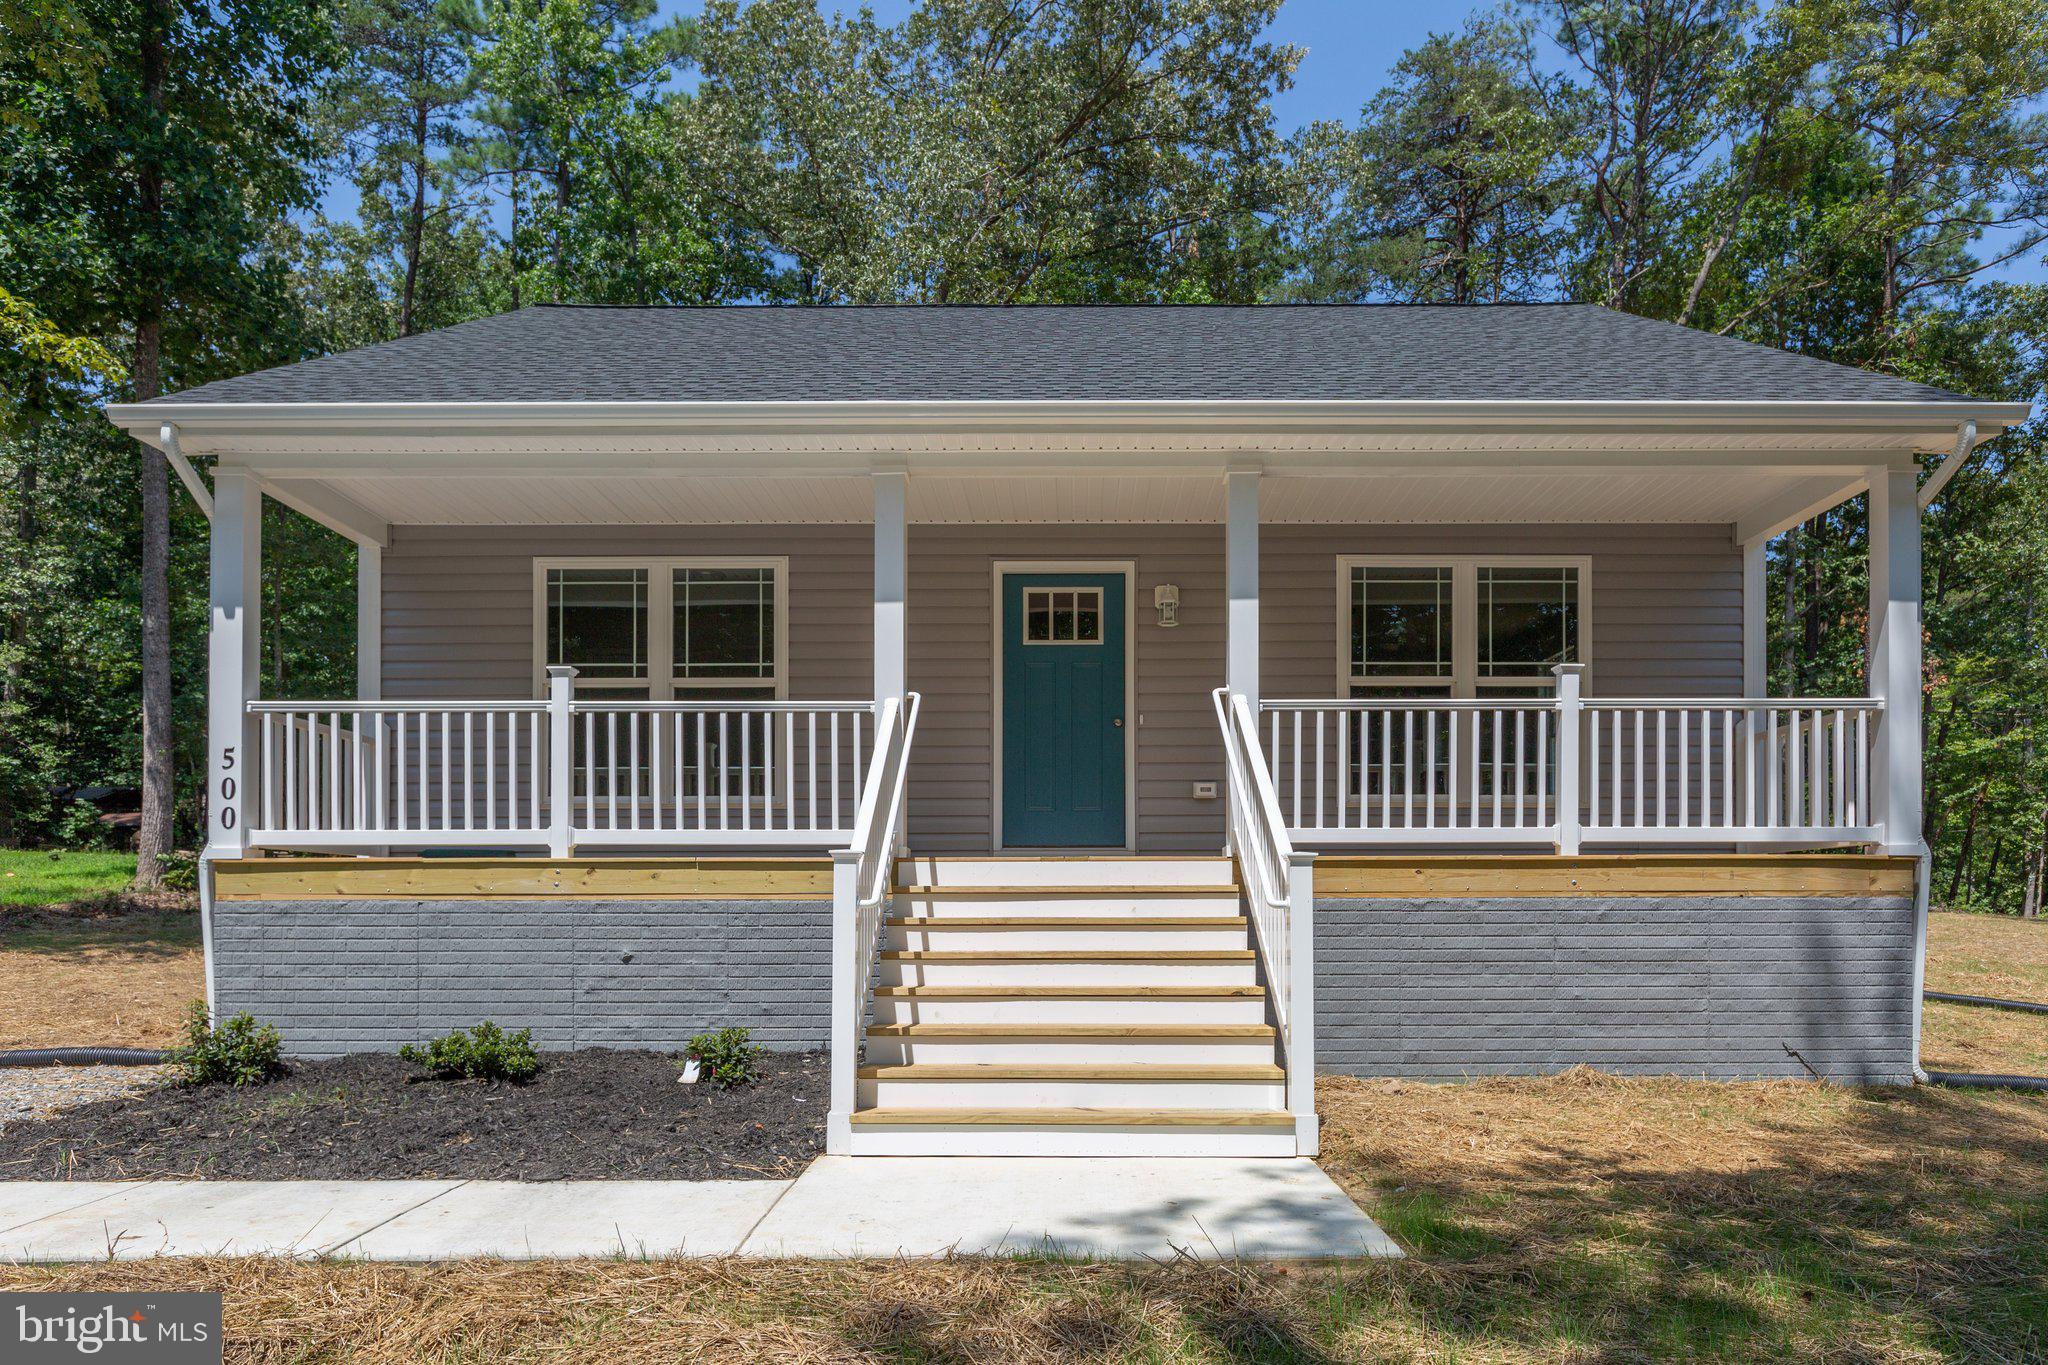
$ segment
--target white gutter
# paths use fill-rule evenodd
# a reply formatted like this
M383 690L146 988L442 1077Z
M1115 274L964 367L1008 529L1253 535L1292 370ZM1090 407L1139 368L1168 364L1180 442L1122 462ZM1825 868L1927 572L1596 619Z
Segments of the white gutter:
M1946 457L1918 492L1918 507L1924 512L1967 461L1977 442L1977 421L1971 419L1965 421L1958 429L1956 444L1951 454Z
M1833 428L1895 429L1923 424L1951 430L1961 405L1953 402L1555 401L1395 400L1172 400L640 402L354 402L212 403L169 400L107 406L109 419L147 441L162 422L202 424L215 431L303 429L330 432L344 426L418 432L433 428L530 430L541 426L587 430L635 427L665 430L804 428L843 432L853 428L975 427L1276 427L1317 423L1356 426L1442 425L1468 428L1569 424L1614 425L1748 422L1763 427L1798 421ZM1978 421L2001 427L2023 423L2032 413L2028 404L1985 404L1974 409Z
M196 470L182 452L177 423L164 421L159 430L160 448L209 522L213 519L214 505L212 497Z

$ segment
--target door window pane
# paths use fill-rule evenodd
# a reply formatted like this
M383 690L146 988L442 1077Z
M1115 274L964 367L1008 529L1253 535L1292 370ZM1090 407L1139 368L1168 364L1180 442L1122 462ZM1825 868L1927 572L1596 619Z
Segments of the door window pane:
M647 642L647 609L648 575L645 569L615 568L569 568L548 570L546 610L549 664L574 666L582 679L639 680L648 677Z
M1102 593L1100 589L1025 588L1024 592L1025 644L1096 644L1102 642Z
M679 679L768 679L776 676L775 570L764 568L679 568L673 571L674 610L674 676Z
M1424 678L1450 675L1453 669L1452 574L1448 567L1355 567L1351 573L1351 673L1356 678Z
M1478 671L1481 678L1546 675L1553 664L1578 662L1579 586L1576 568L1479 568L1477 581L1480 628Z

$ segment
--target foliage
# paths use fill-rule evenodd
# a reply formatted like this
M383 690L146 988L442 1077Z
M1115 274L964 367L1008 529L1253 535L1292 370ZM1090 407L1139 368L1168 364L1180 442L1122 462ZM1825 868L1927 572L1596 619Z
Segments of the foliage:
M1282 131L1271 110L1303 55L1269 37L1279 0L920 0L897 20L816 0L712 0L692 19L642 0L256 0L237 6L0 0L0 844L64 838L60 792L82 784L144 784L173 758L180 835L200 828L196 765L203 722L205 523L146 456L138 506L133 445L110 431L92 405L475 319L529 303L1490 301L1579 298L1990 398L2040 394L2048 295L1998 276L2048 251L2048 14L2031 0L1514 0L1435 33L1358 94L1356 119ZM2048 434L2038 422L1990 444L1930 509L1926 526L1928 814L1938 900L1987 909L2036 910L2048 880L2048 672L2037 614L2048 571ZM1862 690L1867 536L1859 498L1778 537L1769 548L1771 688L1826 693ZM347 695L353 672L353 550L340 538L274 506L266 512L264 690L275 696ZM322 184L352 189L355 207L312 208ZM136 719L152 695L160 720L145 746Z
M204 1002L194 1002L187 1021L185 1045L166 1051L166 1060L176 1071L181 1083L187 1085L224 1084L240 1086L263 1083L285 1072L281 1054L281 1038L274 1026L259 1023L248 1013L239 1013L218 1026L212 1025Z
M728 1027L717 1031L697 1034L687 1041L687 1055L699 1061L704 1078L728 1089L753 1082L759 1076L759 1060L766 1050L750 1043L750 1030L740 1027Z
M134 855L104 851L21 850L0 849L0 907L59 905L100 900L119 892L134 878Z
M458 1029L423 1046L409 1043L400 1047L398 1055L443 1079L503 1080L520 1085L532 1080L540 1071L540 1060L533 1046L531 1028L509 1033L487 1019L467 1031Z

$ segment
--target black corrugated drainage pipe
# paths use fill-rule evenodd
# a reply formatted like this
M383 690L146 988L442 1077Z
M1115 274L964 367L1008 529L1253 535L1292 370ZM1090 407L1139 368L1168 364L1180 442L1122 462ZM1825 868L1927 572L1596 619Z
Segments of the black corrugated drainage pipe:
M1963 1005L2007 1009L2048 1014L2048 1004L1948 992L1924 991L1922 996L1928 1000Z
M1926 1074L1930 1083L1959 1088L1984 1088L2034 1092L2048 1092L2048 1077L2037 1077L1974 1073L1955 1073L1929 1070Z
M76 1066L81 1065L157 1065L165 1062L165 1053L157 1050L113 1047L59 1047L0 1051L0 1067Z

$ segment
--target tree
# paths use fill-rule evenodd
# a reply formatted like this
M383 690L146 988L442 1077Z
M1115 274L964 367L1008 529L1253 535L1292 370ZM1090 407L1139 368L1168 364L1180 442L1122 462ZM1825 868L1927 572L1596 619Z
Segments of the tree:
M105 113L75 105L65 128L64 170L81 186L106 252L107 273L99 292L109 331L115 317L126 321L131 339L131 397L144 401L163 392L167 363L188 382L236 356L236 341L264 330L260 310L266 292L252 276L251 259L269 220L309 199L312 142L306 124L307 90L332 50L324 9L288 0L253 0L231 7L196 6L177 0L89 0L83 5L110 58L98 81ZM138 844L138 881L153 886L174 839L169 474L162 453L144 446L141 466L142 762L143 819Z
M1304 282L1297 295L1317 299L1385 298L1408 302L1496 302L1551 296L1557 288L1570 187L1565 158L1574 144L1580 109L1552 79L1534 76L1526 29L1489 17L1454 35L1434 35L1395 64L1392 81L1365 106L1355 131L1328 124L1311 125L1293 144L1302 175L1297 210Z
M1579 166L1583 247L1582 286L1587 296L1625 310L1637 311L1645 277L1659 264L1672 207L1717 145L1723 88L1744 60L1743 25L1748 13L1744 0L1553 0L1549 7L1556 43L1577 68L1593 107L1591 136L1585 140Z
M1881 251L1880 297L1873 323L1884 354L1898 347L1903 314L1924 297L1944 293L1997 265L2030 255L2048 241L2048 116L2037 109L2048 88L2048 12L2028 0L1789 0L1786 20L1829 50L1821 114L1867 145L1882 174L1855 215L1853 230L1874 237ZM1974 247L1992 233L2005 234L1992 251L1973 256Z
M398 261L396 336L408 336L420 329L416 305L431 223L465 214L466 206L457 196L447 153L464 139L463 121L476 91L471 61L479 20L468 0L350 0L340 19L347 64L325 92L324 110L339 130L361 203L362 230Z
M702 84L678 119L688 162L738 221L788 264L773 288L777 296L809 301L991 302L1211 298L1252 301L1279 279L1271 220L1281 204L1279 148L1268 100L1288 83L1299 52L1263 40L1278 0L1146 0L1019 6L996 0L933 0L893 27L867 13L825 19L810 0L713 1L698 26Z

